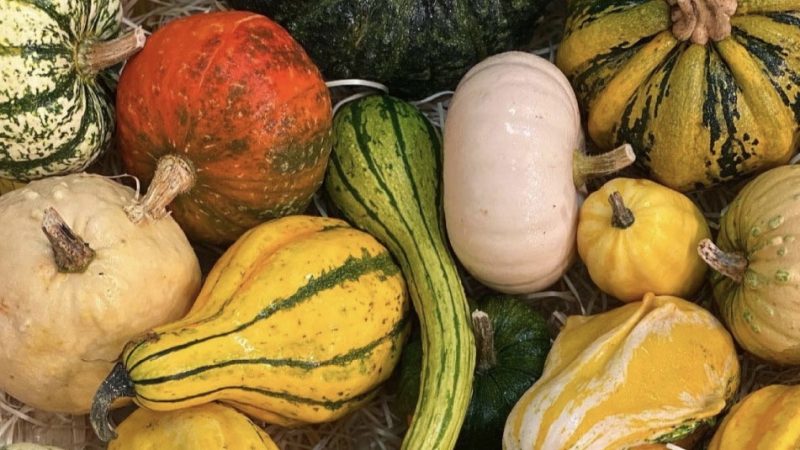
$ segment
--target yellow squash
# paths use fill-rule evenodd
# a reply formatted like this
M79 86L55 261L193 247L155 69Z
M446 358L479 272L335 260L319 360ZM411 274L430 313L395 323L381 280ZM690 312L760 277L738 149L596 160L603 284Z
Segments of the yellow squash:
M372 237L339 220L318 217L292 216L268 222L247 232L223 255L212 270L189 314L180 321L158 328L127 345L118 364L97 392L92 410L92 423L101 438L107 441L114 435L107 422L107 407L115 397L130 396L141 406L156 410L174 410L219 400L268 422L284 425L323 422L337 419L370 400L397 363L410 323L410 311L404 279L388 251Z
M555 450L626 449L649 444L675 442L684 438L722 411L739 384L739 364L731 336L709 312L694 304L675 297L646 295L644 299L598 315L570 317L558 336L546 361L543 375L518 402L507 419L503 442L505 450Z
M697 245L703 239L710 237L710 230L701 212L690 199L680 193L648 180L638 179L615 178L589 196L581 207L577 235L578 252L586 265L592 280L604 291L623 301L639 301L647 291L659 295L690 296L701 286L707 266L697 252Z
M797 450L800 446L800 386L770 385L750 394L734 406L723 421L712 439L708 450Z
M800 0L569 0L569 16L564 39L559 48L556 63L571 81L587 121L589 136L602 149L610 149L624 142L631 144L637 154L637 163L647 169L654 179L672 188L682 191L715 184L787 162L795 151L800 137L800 25Z
M143 409L138 409L122 422L118 429L119 436L109 444L108 450L153 450L157 449L172 450L278 450L278 448L266 433L244 415L231 408L215 403L211 403L177 411L160 412Z

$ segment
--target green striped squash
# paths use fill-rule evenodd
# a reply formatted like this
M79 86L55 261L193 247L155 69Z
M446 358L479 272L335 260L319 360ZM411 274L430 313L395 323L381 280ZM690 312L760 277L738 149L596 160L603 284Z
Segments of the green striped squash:
M466 298L454 262L445 243L441 207L441 138L435 129L419 111L410 104L388 96L370 96L345 105L334 118L335 142L325 186L336 205L351 222L375 236L385 244L399 262L409 286L409 291L421 323L423 350L420 393L415 414L403 443L404 449L453 449L470 402L475 358L475 348Z
M122 10L120 0L0 0L0 177L17 180L28 180L82 170L92 162L109 143L113 130L113 72L105 69L123 60L144 45L144 36L141 31L113 40L119 35Z
M100 438L107 441L115 436L106 419L110 404L119 396L133 397L136 403L151 410L175 410L220 400L258 419L284 426L335 420L369 401L393 371L410 328L410 310L404 279L388 251L372 237L337 219L292 215L251 229L227 250L211 271L191 311L181 320L158 328L126 345L119 363L97 391L91 413L92 423Z
M664 0L570 0L566 34L557 54L557 65L572 82L583 111L587 114L589 135L600 148L609 149L626 142L632 145L637 154L637 162L662 184L684 191L712 185L787 162L796 150L800 132L800 0L689 0L686 12ZM706 11L708 20L692 22L691 11Z

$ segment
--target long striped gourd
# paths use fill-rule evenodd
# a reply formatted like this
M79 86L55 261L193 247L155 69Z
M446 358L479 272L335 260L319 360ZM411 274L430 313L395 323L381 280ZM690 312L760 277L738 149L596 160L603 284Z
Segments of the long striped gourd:
M111 440L114 434L107 421L108 406L116 397L131 396L138 405L154 410L173 410L216 401L225 402L252 416L276 424L314 423L335 420L370 400L397 363L411 320L404 279L389 253L377 240L337 219L301 216L291 216L261 225L247 232L224 254L211 271L192 309L183 320L158 328L127 345L118 364L97 392L91 414L92 423L101 440Z
M417 109L407 103L388 96L370 96L344 106L334 119L335 143L325 187L336 205L352 223L378 237L399 261L407 282L422 327L423 357L420 393L415 414L403 443L403 449L450 449L454 446L470 400L475 359L475 348L465 294L452 258L445 244L441 208L441 143L439 134Z
M121 0L93 0L71 1L40 0L34 1L0 0L0 177L19 180L27 180L81 170L90 164L110 142L114 126L113 72L105 70L123 60L144 45L144 34L142 30L118 38L122 13Z
M637 162L646 168L656 180L675 189L686 190L714 184L787 162L796 149L800 134L800 61L797 50L800 45L800 0L765 1L761 0L570 0L565 38L559 48L556 63L571 81L587 118L589 135L600 148L612 148L624 142L630 143L637 154Z

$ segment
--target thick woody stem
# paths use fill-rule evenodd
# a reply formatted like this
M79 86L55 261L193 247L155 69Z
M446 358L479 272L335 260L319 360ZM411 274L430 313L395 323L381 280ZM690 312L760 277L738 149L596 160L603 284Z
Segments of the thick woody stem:
M577 187L583 186L588 179L600 176L612 174L632 164L636 160L632 147L628 144L625 144L615 149L599 155L587 155L579 151L574 152L573 169L573 174L574 182Z
M42 222L42 229L47 237L51 244L56 265L60 273L83 273L93 260L95 256L95 251L65 223L63 219L54 208L50 207L45 210Z
M721 250L709 239L703 239L698 246L698 253L705 262L716 271L738 283L741 283L748 266L748 261L743 255L736 253L728 253Z
M612 224L614 227L624 229L630 227L635 222L635 218L631 210L625 206L622 196L619 192L615 191L609 197L609 203L611 204L613 212L612 215Z
M720 41L730 36L731 32L731 17L735 14L737 7L737 0L667 0L671 8L671 17L673 24L672 32L676 39L683 41L690 40L694 44L705 45L709 39L715 42Z
M143 28L136 28L135 30L110 41L92 41L83 46L79 50L80 70L82 74L93 74L124 61L143 48L146 40L145 34Z
M497 364L496 350L494 344L494 331L489 316L483 311L477 310L472 313L472 318L473 328L476 340L477 354L476 370L480 372L490 369Z
M163 157L159 160L153 180L146 194L140 201L136 201L124 209L132 222L138 223L146 218L158 220L168 215L166 208L177 196L190 190L195 184L195 170L190 162L182 156L171 154Z

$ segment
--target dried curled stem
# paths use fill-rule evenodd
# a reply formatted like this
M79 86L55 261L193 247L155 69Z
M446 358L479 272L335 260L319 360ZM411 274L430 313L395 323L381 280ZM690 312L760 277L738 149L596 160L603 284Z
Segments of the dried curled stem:
M713 42L720 41L730 36L731 32L731 17L735 14L737 7L737 0L667 0L671 8L671 17L673 24L672 32L676 39L683 41L690 40L694 44L705 45L710 38Z
M146 194L141 201L136 201L124 208L129 218L133 223L138 223L147 218L157 220L165 217L168 213L166 208L177 196L190 190L195 184L195 169L187 159L179 155L171 154L162 157L158 162L153 180Z

